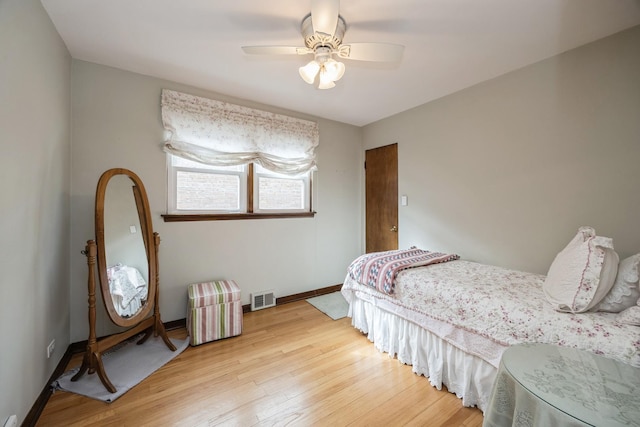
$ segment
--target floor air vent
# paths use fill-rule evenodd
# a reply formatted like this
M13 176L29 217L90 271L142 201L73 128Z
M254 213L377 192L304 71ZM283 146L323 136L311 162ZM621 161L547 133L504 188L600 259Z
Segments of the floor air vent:
M265 291L251 294L251 311L272 307L276 305L276 299L274 293L271 289L270 291Z

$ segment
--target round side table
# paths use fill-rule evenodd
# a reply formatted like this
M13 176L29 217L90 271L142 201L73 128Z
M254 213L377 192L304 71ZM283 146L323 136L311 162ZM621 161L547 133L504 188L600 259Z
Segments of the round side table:
M545 344L523 344L510 347L503 354L488 407L484 414L484 426L607 426L640 426L640 368L580 350Z

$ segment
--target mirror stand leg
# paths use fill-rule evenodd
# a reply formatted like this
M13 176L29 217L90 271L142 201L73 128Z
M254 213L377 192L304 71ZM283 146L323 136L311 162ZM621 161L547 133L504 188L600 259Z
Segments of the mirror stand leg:
M70 380L74 382L81 378L87 370L91 367L90 360L90 354L87 350L83 356L83 360L81 366L79 370ZM91 371L88 373L92 373Z
M151 336L153 332L153 328L151 327L150 327L146 329L145 334L141 339L136 342L137 345L141 345L142 344Z
M174 351L178 348L170 341L160 317L159 298L159 276L158 269L156 269L156 278L155 276L156 290L154 300L154 311L153 316L154 320L153 331L155 336L161 336L164 342L171 351ZM158 266L158 255L160 240L159 233L155 232L153 233L155 250L154 255L155 265Z
M101 381L107 390L112 393L115 393L117 390L108 378L103 366L101 357L100 353L95 352L92 356L95 363L95 369Z
M177 349L175 345L171 342L161 321L159 315L155 317L155 324L154 328L156 336L160 336L163 340L164 342L171 351L175 351Z
M88 275L88 309L89 331L89 337L88 342L80 369L72 378L71 381L76 381L82 377L87 370L92 374L95 372L95 364L92 356L94 353L97 343L95 329L95 281L94 272L96 260L97 248L94 240L88 240L84 251L80 252L87 257Z

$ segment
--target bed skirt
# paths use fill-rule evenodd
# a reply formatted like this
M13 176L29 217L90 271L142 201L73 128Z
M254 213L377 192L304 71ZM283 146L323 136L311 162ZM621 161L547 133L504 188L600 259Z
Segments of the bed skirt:
M388 353L390 357L396 357L402 364L411 365L414 373L428 377L431 384L439 390L444 386L462 400L462 405L470 407L475 406L484 412L490 397L497 370L494 366L476 356L468 354L437 336L411 322L390 313L364 300L354 297L350 304L349 313L354 327L363 332L379 351Z

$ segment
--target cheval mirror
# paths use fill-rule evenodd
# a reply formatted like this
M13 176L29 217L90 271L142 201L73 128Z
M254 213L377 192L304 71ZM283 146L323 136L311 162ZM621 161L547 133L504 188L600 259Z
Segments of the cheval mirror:
M160 336L169 349L175 351L176 347L169 339L160 318L158 282L158 248L160 241L158 233L154 234L146 191L139 177L130 170L117 168L105 171L98 181L95 203L95 226L96 240L88 240L84 253L87 257L88 275L89 338L80 370L71 380L76 382L88 370L90 374L97 373L105 388L113 394L117 391L105 372L102 360L102 354L116 345L138 334L146 333L136 344L143 344L151 335ZM96 335L96 294L95 272L96 256L102 299L110 320L117 326L130 328L122 332L98 339Z

